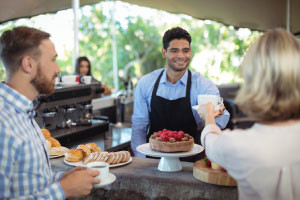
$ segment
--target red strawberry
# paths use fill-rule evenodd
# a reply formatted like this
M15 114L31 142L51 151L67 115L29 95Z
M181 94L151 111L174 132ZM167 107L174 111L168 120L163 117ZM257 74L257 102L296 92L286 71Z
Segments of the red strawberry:
M169 137L167 135L163 135L165 136L162 136L162 139L165 141L169 141Z
M177 141L181 139L180 135L178 134L177 133L174 137Z
M211 161L206 157L205 156L204 161L206 165L206 166L211 167Z
M181 133L177 133L179 134L181 138L184 137L184 133L183 132L179 132Z
M162 135L162 131L159 131L157 134L158 138L159 137Z
M170 137L174 137L175 136L174 132L172 132L167 135Z
M221 167L221 171L226 172L228 171L224 168L222 167Z
M168 129L163 129L163 132L166 132L167 130Z

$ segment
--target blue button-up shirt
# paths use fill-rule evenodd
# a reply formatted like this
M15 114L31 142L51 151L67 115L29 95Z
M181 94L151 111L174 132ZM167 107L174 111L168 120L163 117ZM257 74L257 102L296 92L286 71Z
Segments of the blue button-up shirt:
M151 109L150 105L155 82L163 69L158 69L142 77L139 81L137 85L135 90L134 105L134 109L132 119L132 129L131 146L135 156L142 157L146 156L135 150L138 145L146 143L146 137L149 126L150 114ZM186 88L188 76L188 71L186 70L185 74L174 84L173 84L167 80L166 70L165 70L160 80L159 85L157 92L157 95L169 100L173 100L187 96L186 95ZM190 96L191 106L197 105L197 96L200 94L209 94L220 95L217 87L209 80L201 75L200 73L192 72L191 82L192 81L191 87L191 91ZM217 125L221 128L225 128L225 127L229 120L229 113L226 109L224 113L221 117L216 118ZM192 109L193 110L193 114L197 124L201 124L202 120L198 114L196 110ZM183 115L186 113L177 113Z
M62 173L53 173L50 165L48 148L44 137L38 125L34 119L33 102L7 85L0 83L0 199L64 199L65 197L64 191L58 181L62 178Z

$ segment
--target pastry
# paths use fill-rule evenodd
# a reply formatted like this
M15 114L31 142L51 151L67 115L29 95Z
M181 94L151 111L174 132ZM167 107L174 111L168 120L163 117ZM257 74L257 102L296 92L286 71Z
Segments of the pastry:
M101 147L94 143L89 143L85 145L89 148L90 148L91 152L101 152Z
M91 154L83 159L83 163L86 164L95 160L93 159L98 155L95 153L91 153Z
M114 156L115 153L109 153L108 156L108 160L106 161L108 164L112 164L113 161L115 157L115 154Z
M47 139L51 137L51 136L50 132L46 129L41 129L42 132L46 140Z
M77 162L82 160L83 156L83 151L80 149L72 149L68 151L65 155L65 160L71 162Z
M118 152L109 152L111 153L105 152L96 152L90 153L90 155L84 158L83 159L83 163L85 164L96 161L100 161L109 163L111 165L122 163L123 163L127 162L130 158L130 154L129 151L120 151Z
M65 149L67 148L61 147L52 147L49 152L49 153L51 156L62 155L65 153Z
M83 153L83 157L86 157L90 155L91 153L91 151L89 147L85 145L79 145L78 144L77 149L81 149Z
M194 138L188 134L182 131L176 132L178 131L172 131L164 129L164 130L155 133L151 135L149 140L150 146L151 149L162 152L184 152L192 150L194 145Z
M52 137L51 137L46 140L49 140L51 142L51 146L54 147L60 147L61 145L59 141Z
M123 154L122 158L121 163L127 162L129 160L130 156L130 155L129 151L121 151L119 152Z

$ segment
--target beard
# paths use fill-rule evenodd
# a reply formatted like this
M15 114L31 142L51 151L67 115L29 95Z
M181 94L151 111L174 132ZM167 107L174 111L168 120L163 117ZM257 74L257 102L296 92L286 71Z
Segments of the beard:
M183 71L187 69L190 62L189 60L184 67L180 67L180 68L175 65L177 64L175 64L170 60L168 58L167 63L167 64L173 71L178 72Z
M31 80L32 85L34 86L39 93L40 94L51 95L54 91L55 82L54 81L57 75L55 74L52 78L51 80L47 80L49 79L42 73L41 69L41 65L39 64L37 67L37 73L35 77Z

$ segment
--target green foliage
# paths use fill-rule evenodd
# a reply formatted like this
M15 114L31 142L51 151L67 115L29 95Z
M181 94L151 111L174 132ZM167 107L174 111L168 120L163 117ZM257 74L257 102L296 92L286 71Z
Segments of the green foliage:
M198 20L187 16L179 15L180 21L170 25L167 18L164 23L154 24L155 20L149 19L139 16L133 16L129 15L124 21L115 21L115 33L117 44L117 55L119 75L119 88L124 88L124 84L133 78L138 78L156 69L164 67L166 61L161 57L162 39L162 34L171 27L180 26L188 30L192 37L192 60L190 64L190 69L201 73L218 84L239 82L238 72L238 68L244 54L252 42L258 38L261 33L255 32L251 32L247 29L238 29L215 22ZM82 8L82 16L79 23L79 48L80 56L87 56L91 62L93 76L110 87L113 87L113 45L112 41L113 33L112 19L110 14L107 13L105 3L100 3L92 6L87 6ZM65 50L63 57L57 60L61 70L61 75L72 74L72 51ZM0 34L9 28L14 26L14 22L9 22L0 30ZM0 62L0 80L4 79L4 70Z

